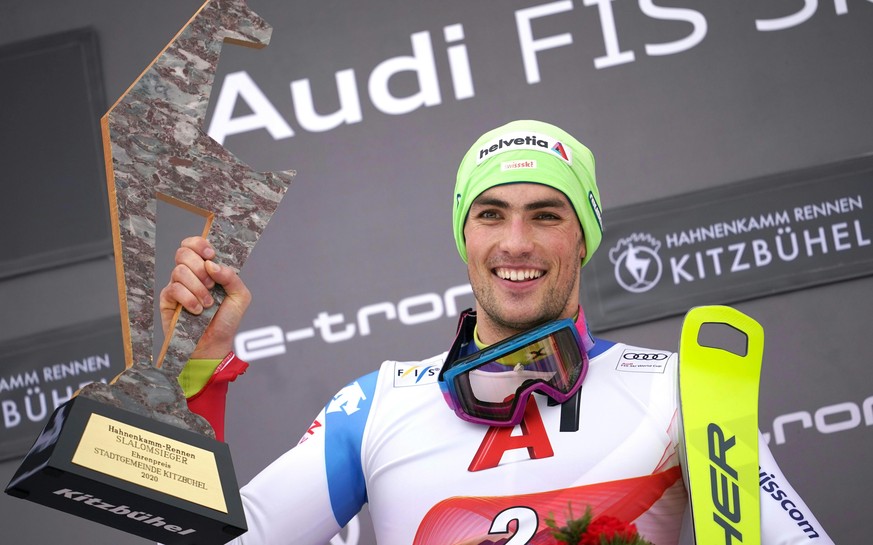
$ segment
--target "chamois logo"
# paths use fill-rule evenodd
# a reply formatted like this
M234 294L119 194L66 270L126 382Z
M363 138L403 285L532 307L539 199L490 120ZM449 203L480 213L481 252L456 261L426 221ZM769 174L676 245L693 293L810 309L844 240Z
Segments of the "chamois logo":
M662 244L650 234L634 233L629 236L621 239L609 252L610 261L614 264L614 272L616 280L621 287L632 293L643 293L653 288L660 280L663 268L658 252Z

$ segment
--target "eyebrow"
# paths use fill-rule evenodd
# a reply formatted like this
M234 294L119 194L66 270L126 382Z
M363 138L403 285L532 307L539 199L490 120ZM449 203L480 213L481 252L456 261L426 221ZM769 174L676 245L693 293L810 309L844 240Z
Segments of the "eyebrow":
M524 209L529 211L533 210L537 210L545 208L568 208L567 202L559 198L549 198L533 201L525 204ZM494 197L488 197L486 196L475 199L471 206L481 206L488 207L488 206L507 209L510 208L510 204L505 200Z

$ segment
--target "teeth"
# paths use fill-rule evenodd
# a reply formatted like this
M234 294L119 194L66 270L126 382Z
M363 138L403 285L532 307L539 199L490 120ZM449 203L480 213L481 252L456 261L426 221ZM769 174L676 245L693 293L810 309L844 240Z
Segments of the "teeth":
M503 279L514 281L520 281L538 278L542 275L542 271L533 269L525 270L509 269L499 268L495 270L497 276Z

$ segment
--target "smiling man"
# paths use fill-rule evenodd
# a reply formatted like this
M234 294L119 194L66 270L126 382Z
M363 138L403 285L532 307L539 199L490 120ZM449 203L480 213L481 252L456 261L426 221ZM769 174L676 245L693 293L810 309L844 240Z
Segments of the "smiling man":
M483 342L491 343L550 320L575 316L578 311L580 265L584 265L599 245L602 235L598 189L594 177L594 157L587 148L558 127L534 121L517 121L491 131L479 138L462 160L456 182L453 224L456 243L461 256L466 262L479 313L477 330Z
M559 127L536 121L515 121L485 134L472 146L460 164L454 194L453 227L459 253L466 263L477 306L462 314L454 342L446 353L415 362L385 361L377 371L351 382L327 403L299 444L266 468L241 491L250 531L234 543L253 545L324 545L367 503L379 545L556 544L547 520L561 526L590 508L595 517L609 517L634 526L645 539L657 545L677 545L688 501L678 455L677 357L671 353L592 338L579 301L580 271L598 248L603 234L592 152ZM183 240L171 280L161 293L162 316L169 318L178 303L195 314L213 303L208 290L218 282L228 293L181 378L190 406L222 427L224 386L246 367L229 354L238 325L251 299L247 288L235 273L210 261L214 254L204 238ZM761 493L762 544L832 543L811 512L784 478L763 440L759 442L761 472L779 483L780 495ZM356 411L345 410L353 397Z
M489 344L554 319L574 317L578 311L580 262L586 255L586 246L575 212L566 197L557 190L544 185L523 183L493 187L474 199L464 230L464 238L467 242L467 254L469 275L478 307L478 331L480 340Z

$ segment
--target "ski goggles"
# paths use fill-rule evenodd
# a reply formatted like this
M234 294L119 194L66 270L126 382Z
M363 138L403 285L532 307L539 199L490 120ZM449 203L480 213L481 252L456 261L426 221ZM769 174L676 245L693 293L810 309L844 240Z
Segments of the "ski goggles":
M439 384L447 403L461 419L475 423L500 426L514 426L521 422L529 396L535 391L541 392L559 403L565 402L578 391L587 372L588 360L581 337L572 319L564 319L551 322L511 337L468 356L446 363L441 371Z

